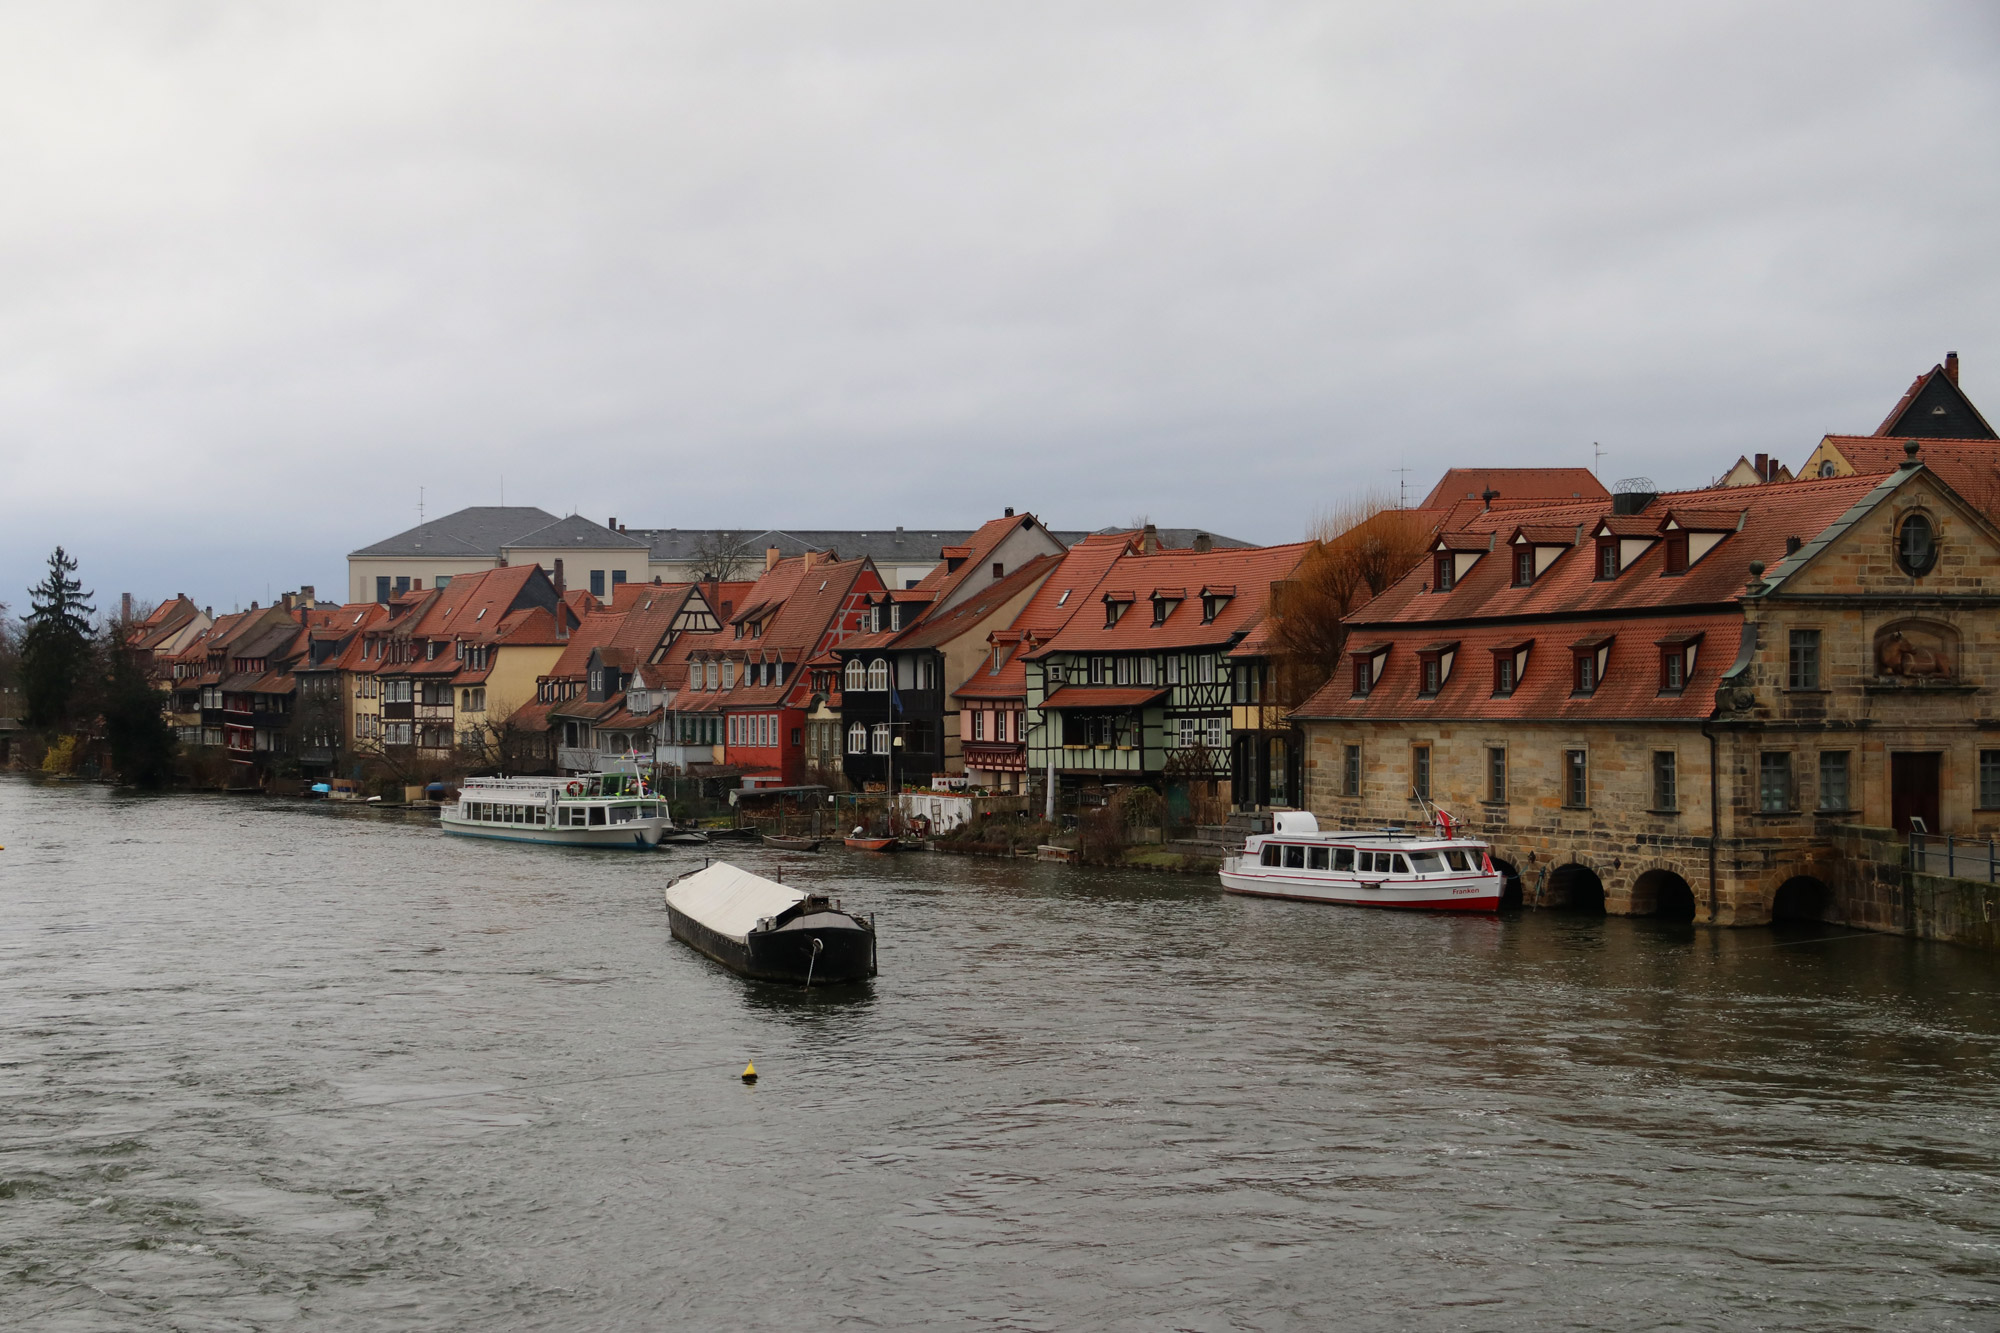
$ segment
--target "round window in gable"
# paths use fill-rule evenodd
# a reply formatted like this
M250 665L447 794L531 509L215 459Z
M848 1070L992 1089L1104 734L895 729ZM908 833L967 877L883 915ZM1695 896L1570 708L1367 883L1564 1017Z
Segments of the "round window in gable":
M1822 478L1832 478L1838 475L1836 465L1830 458L1821 462L1818 475Z
M1932 570L1937 558L1937 542L1930 519L1922 513L1912 513L1904 519L1898 531L1897 552L1897 563L1906 573L1920 577Z

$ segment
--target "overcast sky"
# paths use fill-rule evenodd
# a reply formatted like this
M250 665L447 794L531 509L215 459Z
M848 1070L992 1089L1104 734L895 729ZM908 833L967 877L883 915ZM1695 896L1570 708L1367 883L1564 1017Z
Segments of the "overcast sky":
M54 543L77 552L102 604L184 590L219 609L304 583L341 591L350 551L443 511L501 500L648 526L969 526L1011 504L1069 528L1147 517L1263 541L1295 539L1329 505L1407 479L1416 499L1448 464L1587 464L1602 441L1602 477L1702 485L1745 451L1801 460L1825 431L1871 431L1914 374L1958 349L1968 392L2000 419L2000 8L1990 4L1707 4L867 3L116 4L0 7L0 600L16 605Z

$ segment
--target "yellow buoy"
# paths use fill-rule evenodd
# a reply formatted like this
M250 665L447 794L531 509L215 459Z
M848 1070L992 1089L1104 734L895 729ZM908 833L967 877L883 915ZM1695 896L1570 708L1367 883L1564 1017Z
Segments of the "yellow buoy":
M743 1082L747 1084L754 1084L757 1080L758 1076L754 1067L754 1062L747 1064L741 1076Z

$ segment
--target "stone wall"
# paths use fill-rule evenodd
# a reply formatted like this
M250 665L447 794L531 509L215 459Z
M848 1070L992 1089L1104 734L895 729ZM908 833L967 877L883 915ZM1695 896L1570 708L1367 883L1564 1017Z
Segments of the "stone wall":
M1836 858L1829 881L1833 891L1825 919L1851 926L2000 950L2000 886L1979 878L1930 873L1943 869L1946 852L1934 841L1924 855L1924 870L1912 869L1908 839L1888 828L1841 824L1830 832ZM1983 870L1986 852L1983 842L1969 850L1959 869L1971 862Z

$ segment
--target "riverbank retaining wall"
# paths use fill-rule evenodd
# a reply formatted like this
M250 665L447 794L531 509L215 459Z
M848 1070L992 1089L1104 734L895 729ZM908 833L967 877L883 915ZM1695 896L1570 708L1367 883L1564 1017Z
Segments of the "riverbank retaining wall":
M1836 825L1831 831L1835 854L1830 866L1828 919L1861 928L2000 950L2000 885L1960 875L1934 873L1942 867L1944 852L1934 844L1925 856L1923 869L1913 867L1909 839L1891 829L1857 825Z

